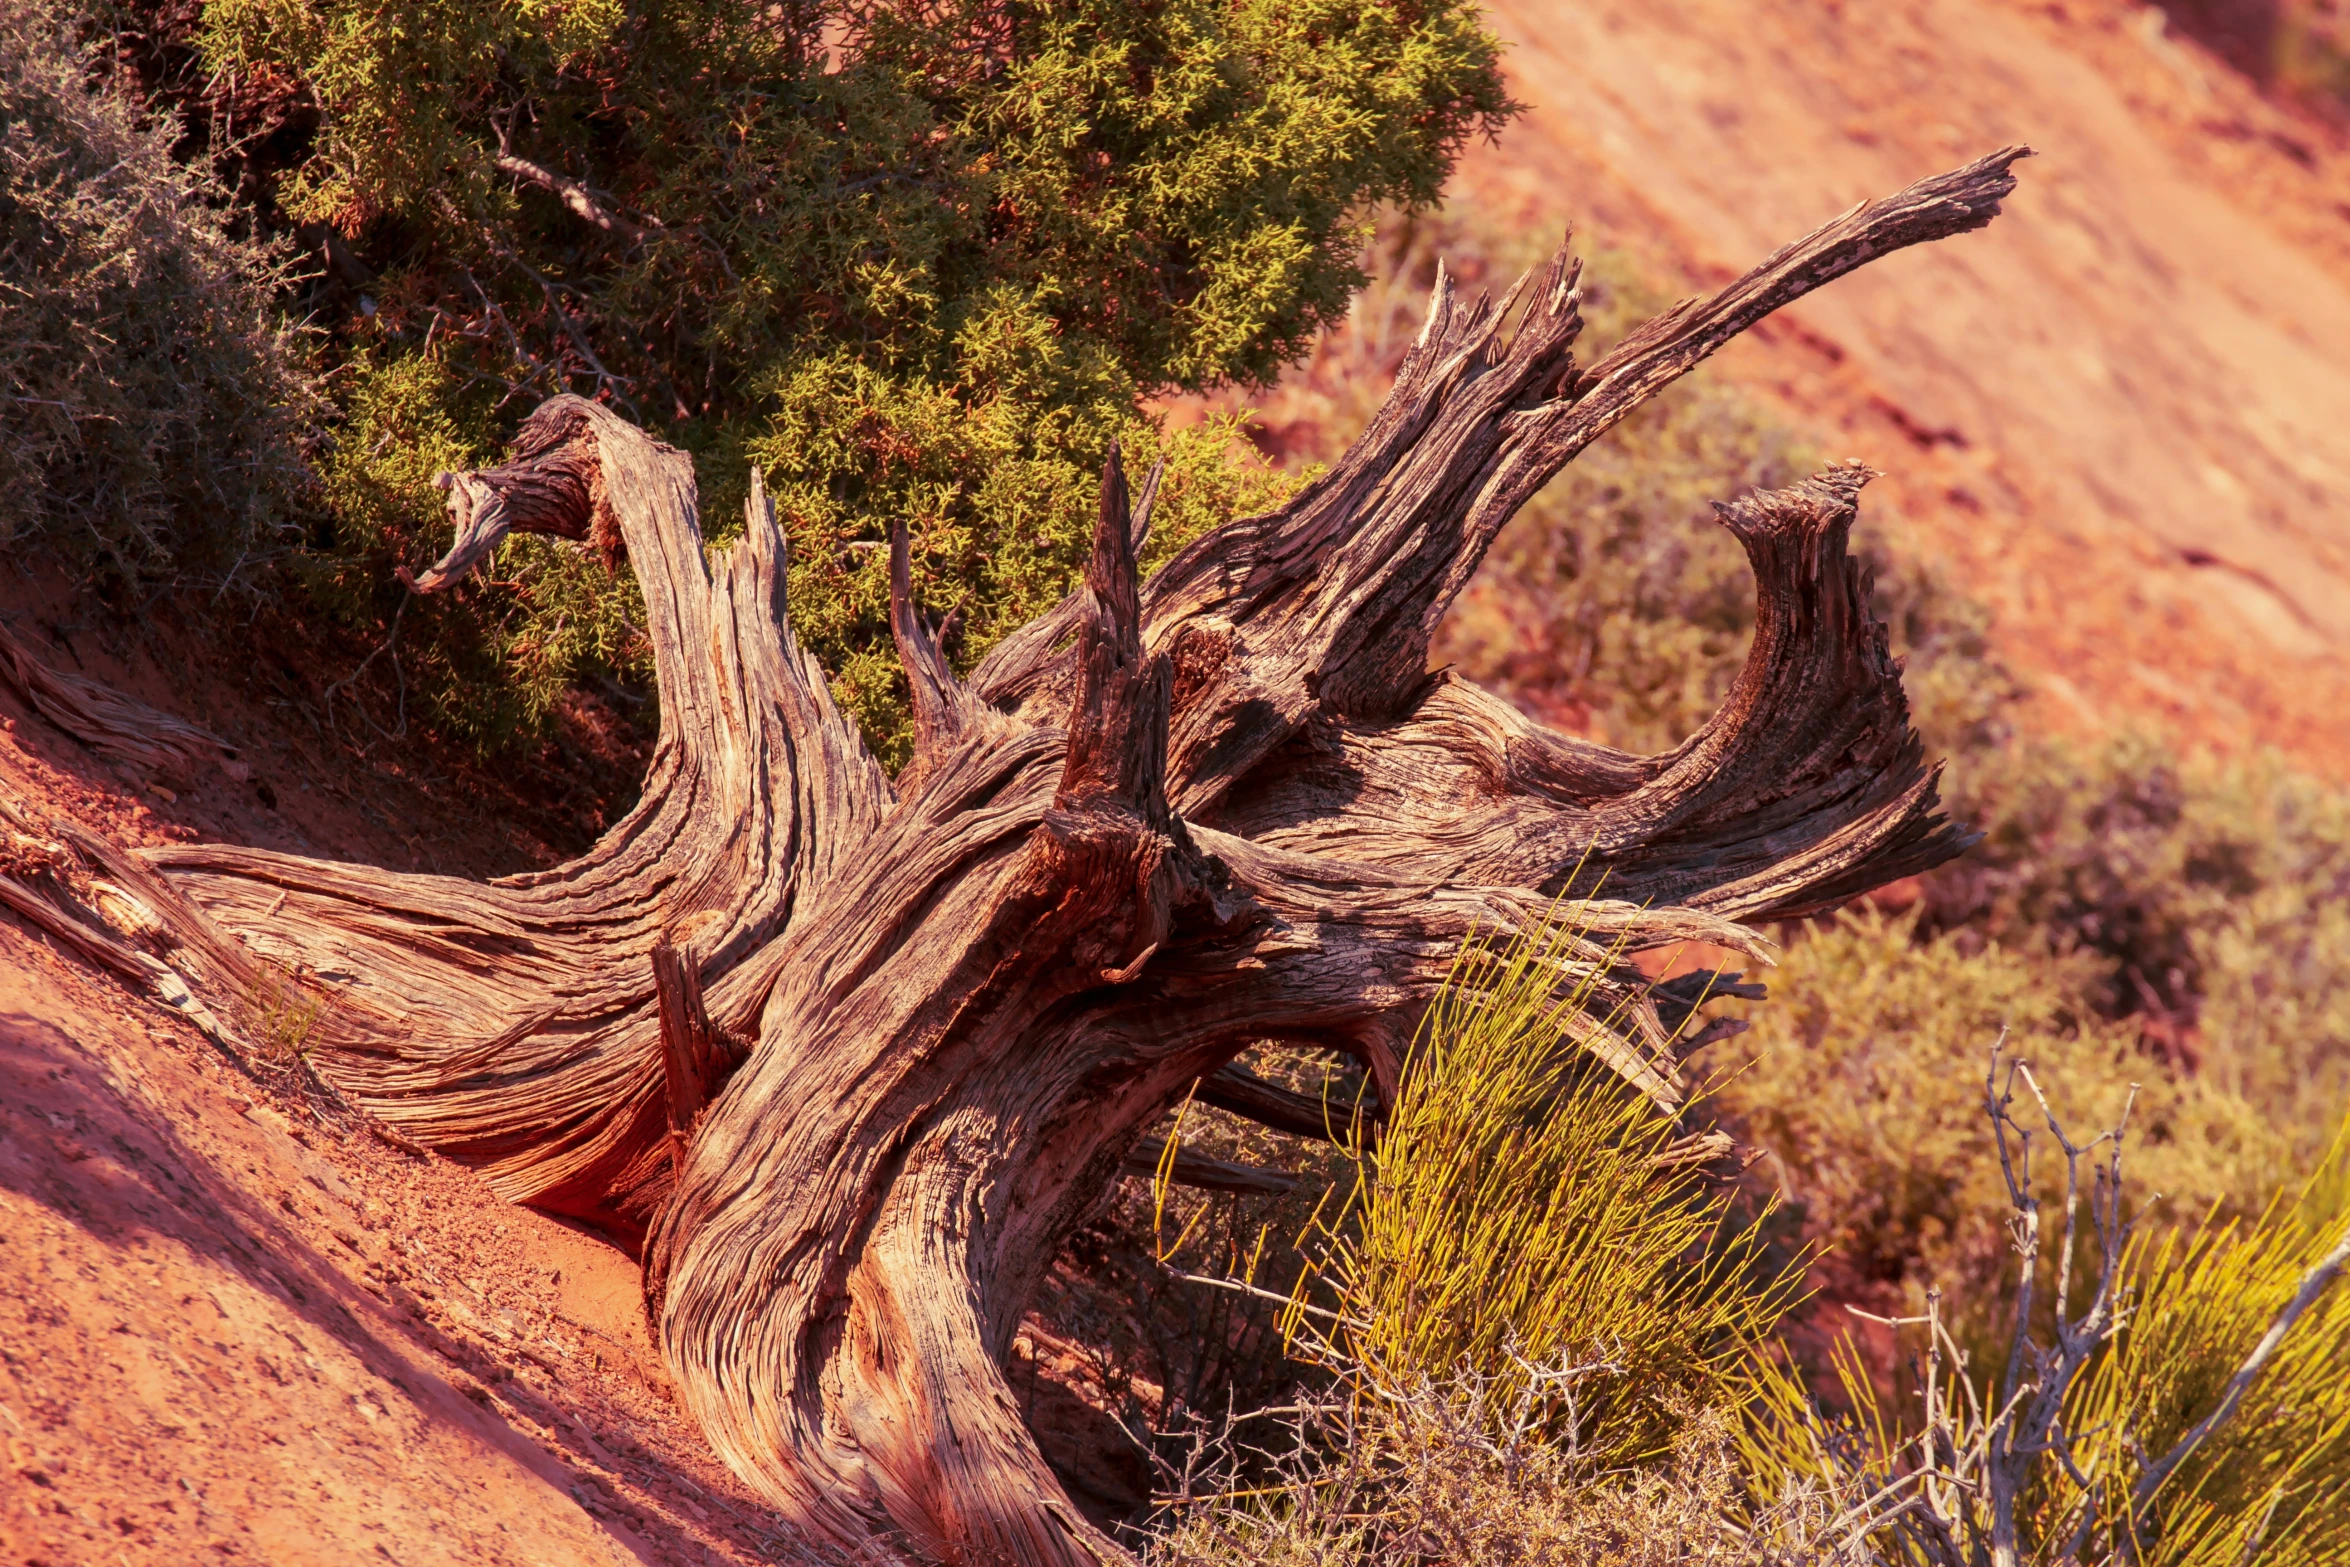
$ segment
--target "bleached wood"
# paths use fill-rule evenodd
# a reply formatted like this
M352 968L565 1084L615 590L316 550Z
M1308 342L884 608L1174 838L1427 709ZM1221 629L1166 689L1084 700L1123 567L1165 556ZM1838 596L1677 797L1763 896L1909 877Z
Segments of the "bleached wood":
M1139 583L1140 519L1113 460L1083 586L958 681L913 606L902 531L893 541L892 627L915 690L917 758L894 785L872 761L788 627L783 536L755 483L743 540L714 552L700 538L691 462L592 403L557 398L531 418L508 465L448 480L458 542L415 586L445 588L514 529L619 543L644 588L663 722L642 805L579 861L485 884L217 846L82 851L155 915L174 970L226 1008L277 966L325 997L311 1058L337 1089L405 1135L482 1166L507 1196L646 1234L647 1296L679 1390L726 1461L818 1539L956 1562L1070 1565L1127 1558L1075 1512L1023 1427L999 1371L1032 1285L1158 1115L1254 1041L1291 1039L1352 1053L1391 1102L1415 1026L1464 939L1568 914L1588 928L1560 965L1595 998L1572 1038L1670 1111L1683 1099L1674 1044L1693 1011L1686 993L1654 997L1624 952L1685 940L1761 956L1750 922L1825 907L1957 852L1847 541L1866 472L1848 467L1722 508L1756 569L1755 647L1719 716L1673 752L1637 758L1545 729L1469 683L1425 668L1429 634L1509 516L1590 441L1765 313L1888 250L1982 226L2012 186L2013 148L1831 222L1709 300L1680 306L1581 367L1574 266L1562 253L1498 302L1464 302L1444 283L1389 398L1346 458L1276 514L1230 522ZM693 953L711 1030L755 1039L720 1088L672 965L671 1048L665 1054L653 954L664 942Z

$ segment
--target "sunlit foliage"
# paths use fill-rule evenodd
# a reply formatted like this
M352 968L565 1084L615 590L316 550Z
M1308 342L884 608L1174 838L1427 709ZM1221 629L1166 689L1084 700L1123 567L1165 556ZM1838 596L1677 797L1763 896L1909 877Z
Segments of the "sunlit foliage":
M1468 4L1062 0L1042 6L662 3L435 0L389 9L353 0L213 0L202 11L200 46L217 79L316 120L268 188L281 219L320 237L350 413L328 467L334 494L373 491L364 516L338 508L327 548L354 563L338 579L353 618L386 620L399 604L387 567L430 553L443 535L433 497L383 470L425 468L425 446L488 450L539 398L564 388L605 398L701 457L708 514L725 519L757 461L792 535L795 619L868 732L895 754L899 678L887 648L880 540L891 517L912 527L918 595L964 663L1064 592L1082 544L1093 479L1112 439L1146 450L1161 443L1140 402L1157 389L1262 381L1337 317L1360 282L1358 213L1433 202L1458 146L1506 114L1493 41ZM437 656L451 670L504 666L517 674L519 717L544 706L548 675L595 664L628 617L618 590L583 607L543 559L518 554L465 603L410 612L463 623L408 634L467 643ZM1166 540L1279 493L1271 476L1231 466L1229 425L1173 441Z

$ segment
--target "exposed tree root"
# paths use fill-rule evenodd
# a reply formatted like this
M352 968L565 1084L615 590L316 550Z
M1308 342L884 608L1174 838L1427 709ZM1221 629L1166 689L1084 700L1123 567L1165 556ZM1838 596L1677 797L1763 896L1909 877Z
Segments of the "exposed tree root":
M217 763L236 770L236 747L201 727L152 708L87 677L54 669L34 657L5 627L0 627L0 675L45 719L107 758L149 773L178 778Z
M1596 996L1574 1039L1669 1111L1682 1101L1674 1037L1696 1021L1687 989L1652 995L1623 950L1692 939L1760 956L1750 923L1824 908L1958 852L1847 541L1866 471L1845 467L1720 509L1753 561L1760 604L1753 653L1718 717L1673 752L1637 758L1547 730L1470 684L1425 668L1430 633L1509 516L1585 445L1767 312L1889 250L1982 226L2012 187L2013 148L1838 218L1711 299L1671 310L1590 366L1576 364L1577 270L1563 253L1494 303L1439 287L1390 398L1348 456L1277 514L1230 522L1141 584L1125 477L1112 462L1085 586L958 681L896 576L892 623L914 689L919 753L894 786L866 753L787 623L783 535L755 485L742 540L715 552L701 541L690 461L592 403L559 397L531 418L509 465L449 480L459 540L416 588L445 587L515 529L621 543L643 586L661 690L661 734L640 807L584 857L552 871L479 884L227 847L77 848L151 914L153 952L206 997L245 995L267 963L330 999L310 1039L316 1070L397 1133L480 1165L508 1197L647 1233L647 1286L665 1356L717 1450L816 1537L961 1563L1069 1564L1126 1558L1076 1513L1027 1435L999 1371L1032 1284L1155 1118L1204 1078L1209 1099L1282 1126L1324 1113L1219 1070L1251 1042L1288 1039L1352 1052L1389 1097L1420 1014L1469 931L1520 928L1568 897L1590 934L1561 965Z

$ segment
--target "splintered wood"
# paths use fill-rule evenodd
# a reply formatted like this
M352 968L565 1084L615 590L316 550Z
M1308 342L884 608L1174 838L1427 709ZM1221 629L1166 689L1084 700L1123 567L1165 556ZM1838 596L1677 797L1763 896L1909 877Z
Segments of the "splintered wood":
M914 693L918 756L894 784L872 760L788 624L785 536L755 483L739 542L704 545L690 460L591 402L557 397L531 417L507 466L449 480L459 542L416 586L453 583L510 529L620 542L642 585L661 689L661 733L640 806L579 861L483 884L220 846L75 847L160 923L155 952L224 1011L270 974L301 974L324 998L308 1058L345 1096L405 1136L481 1166L507 1197L646 1235L647 1286L664 1355L716 1450L811 1535L844 1547L968 1563L1075 1564L1128 1559L1075 1511L1021 1423L1000 1371L1031 1286L1154 1119L1206 1077L1210 1102L1309 1132L1325 1109L1221 1068L1252 1042L1287 1039L1350 1051L1391 1095L1420 1015L1467 933L1517 930L1565 909L1589 934L1562 959L1561 983L1591 982L1584 1047L1669 1110L1683 1098L1675 1047L1703 1024L1686 996L1656 996L1622 952L1686 940L1760 956L1753 923L1828 907L1958 851L1847 540L1867 472L1849 466L1721 509L1752 560L1760 605L1752 655L1718 716L1671 753L1634 757L1543 728L1476 686L1426 668L1430 633L1513 512L1589 443L1762 316L1889 250L1982 227L2013 186L2011 148L1840 217L1707 300L1685 303L1579 365L1577 268L1563 253L1494 302L1439 287L1390 397L1346 458L1275 514L1234 520L1137 581L1138 520L1117 461L1105 473L1093 558L1070 600L957 679L913 605L899 538L891 621Z

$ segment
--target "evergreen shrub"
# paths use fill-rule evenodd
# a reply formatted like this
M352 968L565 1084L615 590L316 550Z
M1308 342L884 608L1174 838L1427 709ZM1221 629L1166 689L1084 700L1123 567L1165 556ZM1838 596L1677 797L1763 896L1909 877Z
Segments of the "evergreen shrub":
M455 454L485 455L540 398L566 389L604 398L700 459L707 516L730 519L756 462L791 534L794 617L849 708L890 760L903 755L902 681L887 639L884 536L894 518L912 532L917 596L961 666L1065 592L1083 550L1099 467L1114 439L1138 470L1155 448L1170 460L1161 545L1283 494L1281 477L1234 460L1231 420L1166 438L1144 408L1154 392L1265 381L1335 319L1359 285L1360 213L1432 204L1460 145L1507 116L1494 41L1466 0L1278 0L746 6L709 0L430 0L390 9L356 0L210 0L193 37L215 97L271 105L273 161L256 171L269 218L316 238L345 420L327 464L329 596L354 622L381 625L400 612L446 720L503 668L511 689L476 720L484 744L544 713L563 678L630 667L629 592L576 581L548 555L513 545L472 593L404 609L388 566L430 556L447 538L427 469Z
M102 79L98 54L74 16L37 0L0 0L0 546L48 545L119 582L165 570L224 580L288 546L293 509L308 476L300 441L315 410L302 343L278 321L274 296L286 260L279 249L244 236L214 186L173 158L179 127Z

